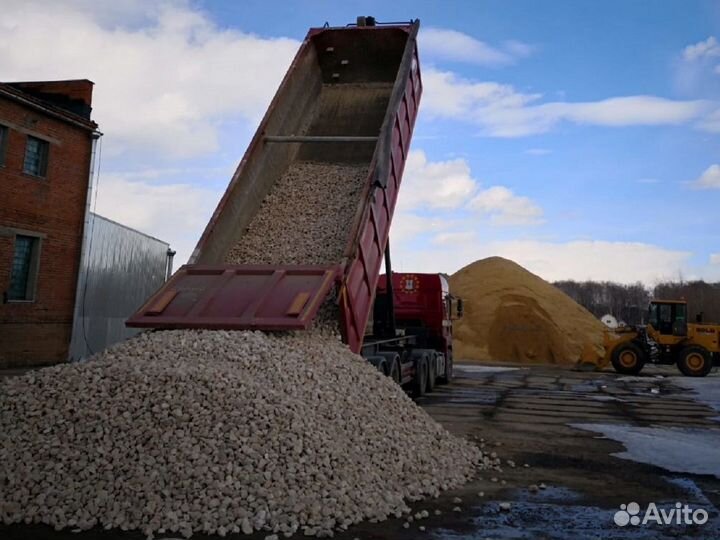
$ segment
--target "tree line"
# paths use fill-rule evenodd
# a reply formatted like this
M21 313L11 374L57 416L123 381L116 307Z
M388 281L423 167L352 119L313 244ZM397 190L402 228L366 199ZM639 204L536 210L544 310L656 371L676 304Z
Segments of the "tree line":
M691 281L670 281L657 283L654 287L647 287L640 282L628 285L606 281L602 282L590 281L579 282L570 280L556 281L554 285L568 295L598 318L610 314L629 325L647 324L647 306L651 299L670 300L686 300L688 304L688 322L694 322L700 313L705 322L720 322L720 282L710 283L701 280Z

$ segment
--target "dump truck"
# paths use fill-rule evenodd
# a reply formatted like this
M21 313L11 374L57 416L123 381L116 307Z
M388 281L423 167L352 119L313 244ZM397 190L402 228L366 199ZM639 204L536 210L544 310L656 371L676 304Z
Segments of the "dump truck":
M355 24L339 27L310 28L189 261L127 321L127 326L161 329L193 328L273 331L308 329L327 298L334 299L343 342L401 385L412 386L418 396L453 378L452 318L461 315L462 303L451 296L445 276L434 274L396 274L392 272L389 233L420 100L422 85L416 40L420 21L380 24L371 17L360 17ZM342 257L330 264L226 264L226 255L244 233L273 187L293 163L300 161L340 164L365 164L368 172L352 221ZM383 259L386 273L381 278Z
M703 377L709 374L714 365L720 365L720 324L696 322L687 323L687 302L683 300L653 300L649 305L647 326L623 327L605 333L604 340L606 361L611 363L616 371L623 374L638 374L646 363L676 365L685 376Z

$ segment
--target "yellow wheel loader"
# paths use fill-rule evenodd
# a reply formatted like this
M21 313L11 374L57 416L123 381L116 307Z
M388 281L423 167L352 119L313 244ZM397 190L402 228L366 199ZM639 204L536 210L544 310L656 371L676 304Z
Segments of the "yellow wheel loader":
M661 364L675 364L685 376L704 377L709 373L714 365L720 365L720 324L703 323L700 316L695 323L687 323L687 303L683 301L672 301L654 300L649 305L647 326L619 328L605 333L604 339L606 363L611 362L616 372L624 374L638 374L646 363Z

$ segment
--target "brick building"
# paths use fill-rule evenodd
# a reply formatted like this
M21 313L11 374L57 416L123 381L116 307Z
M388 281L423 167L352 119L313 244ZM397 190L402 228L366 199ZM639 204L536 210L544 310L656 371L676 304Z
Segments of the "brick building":
M98 137L97 126L90 118L93 83L85 80L0 84L0 226L0 367L37 365L67 361L71 333L94 146Z

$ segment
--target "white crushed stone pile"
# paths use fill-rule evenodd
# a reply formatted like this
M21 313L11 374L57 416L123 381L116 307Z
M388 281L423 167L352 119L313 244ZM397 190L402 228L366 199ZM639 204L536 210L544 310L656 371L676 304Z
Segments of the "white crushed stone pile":
M56 527L141 529L145 534L202 532L220 534L261 530L287 536L296 531L320 536L369 518L379 520L408 511L406 503L464 483L477 468L492 466L473 445L448 433L410 400L398 386L332 336L321 332L275 335L253 332L197 331L148 332L112 348L87 363L59 365L0 382L0 519L5 523L46 523Z
M226 262L236 264L335 264L341 261L355 213L366 181L368 170L367 165L335 164L303 161L293 163L276 183L238 242L227 255Z

